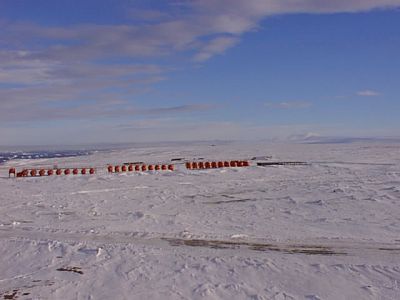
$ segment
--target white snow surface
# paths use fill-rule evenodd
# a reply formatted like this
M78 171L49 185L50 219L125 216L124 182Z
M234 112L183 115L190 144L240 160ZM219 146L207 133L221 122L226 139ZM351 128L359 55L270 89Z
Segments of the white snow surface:
M9 179L6 168L1 168L0 189L0 299L13 299L315 299L400 299L400 145L379 143L331 144L296 144L226 143L212 146L207 144L152 146L96 153L89 156L55 159L10 161L5 167L15 166L19 169L33 166L84 167L97 166L97 175L57 176ZM272 155L271 161L306 161L311 165L260 167L253 160L250 167L201 170L188 170L178 161L176 171L160 171L107 174L105 165L141 161L148 163L170 163L173 158L220 160L259 158Z

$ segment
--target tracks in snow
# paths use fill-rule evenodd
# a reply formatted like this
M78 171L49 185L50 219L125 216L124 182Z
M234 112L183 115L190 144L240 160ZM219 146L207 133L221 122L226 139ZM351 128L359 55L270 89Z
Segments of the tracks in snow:
M32 227L26 227L22 228L4 228L0 230L0 240L15 240L48 241L57 241L69 243L90 243L112 245L117 245L132 244L136 245L169 249L174 249L178 248L185 251L192 251L188 248L200 248L224 251L245 252L251 251L260 252L277 252L287 254L297 254L334 256L343 255L355 256L364 255L375 255L380 254L400 256L400 242L396 243L387 243L369 242L349 240L328 240L275 242L262 239L246 238L232 239L209 237L196 237L189 235L184 236L180 235L171 235L155 233L137 232L111 232L107 234L102 234L86 232L72 232L50 229L40 229Z

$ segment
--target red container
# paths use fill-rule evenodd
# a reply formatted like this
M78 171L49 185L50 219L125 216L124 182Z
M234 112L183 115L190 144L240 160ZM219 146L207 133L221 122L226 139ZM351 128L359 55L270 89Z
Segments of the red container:
M62 170L61 169L57 169L56 171L56 175L61 175L62 174Z
M127 171L127 167L125 165L121 167L122 172L126 172Z
M145 164L141 166L141 170L143 171L147 171L147 166Z
M218 167L217 162L212 162L211 165L212 168L217 168Z
M161 168L163 170L167 170L167 165L162 165Z
M204 169L205 165L204 167L204 162L199 162L198 165L199 170L200 169Z
M231 161L230 163L230 167L237 167L237 161Z
M65 169L64 172L65 175L69 175L70 173L70 169Z
M243 167L243 162L242 161L238 161L237 164L238 167Z
M84 167L81 171L81 174L84 175L86 174L86 170Z
M185 165L187 169L192 169L192 163L190 162L186 162L186 164Z
M224 162L224 167L230 167L230 163L227 161Z
M111 173L113 172L113 167L114 166L110 165L108 167L108 172Z
M128 170L130 172L134 171L133 170L133 166L131 165L129 165Z
M192 165L193 170L194 169L198 169L198 163L197 162L193 162Z
M205 168L207 169L211 168L211 163L209 162L205 162Z
M120 166L115 166L114 170L115 170L116 173L120 172Z
M140 171L140 166L139 165L135 165L135 171Z
M47 172L48 177L49 176L53 175L53 169L49 169Z
M249 162L247 161L243 161L243 165L244 167L248 167L249 166Z
M173 171L174 171L174 165L170 164L169 166L168 164L168 170Z
M153 171L154 169L154 165L149 165L148 168L149 171Z
M10 178L11 174L13 174L15 178L16 174L16 169L14 168L10 168L9 171L9 176Z
M155 165L155 170L160 170L161 169L160 165Z
M72 172L73 172L73 175L78 175L79 171L77 168L74 168Z
M95 173L95 169L94 168L90 168L89 172L91 175Z
M35 169L33 169L30 171L30 175L32 176L36 176L37 172Z
M217 163L218 167L219 168L223 168L224 167L224 163L221 161Z
M44 176L46 172L44 169L41 169L39 172L39 174L40 176Z

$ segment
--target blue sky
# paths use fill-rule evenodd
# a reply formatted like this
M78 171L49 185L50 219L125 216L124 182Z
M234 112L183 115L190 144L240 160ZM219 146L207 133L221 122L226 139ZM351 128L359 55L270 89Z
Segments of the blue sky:
M100 1L0 0L0 145L66 144L228 139L254 139L297 140L311 136L400 137L400 103L399 99L400 59L400 0L339 0L335 1L309 0L228 0L160 1L106 0Z

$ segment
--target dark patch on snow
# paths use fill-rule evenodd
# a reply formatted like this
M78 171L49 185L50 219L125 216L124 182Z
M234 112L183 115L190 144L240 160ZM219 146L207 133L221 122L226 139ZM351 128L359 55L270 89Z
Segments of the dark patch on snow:
M251 202L259 200L263 200L261 199L236 199L232 200L217 201L209 202L203 202L206 204L221 204L236 203L247 202Z
M193 239L165 238L164 238L170 245L175 246L205 247L215 249L240 249L245 248L256 251L261 251L265 252L272 251L280 252L288 254L295 254L318 255L347 255L347 253L343 252L336 251L331 248L326 246L312 245L280 245L264 243L258 243L242 241L229 241L215 240Z
M72 272L80 274L83 274L83 270L82 272L80 267L61 267L63 268L58 268L57 271L61 271Z
M12 290L14 291L8 292L7 292L3 295L4 299L9 299L14 300L12 299L17 299L17 295L18 291L17 289Z
M19 296L27 296L31 294L32 293L24 291L22 290L31 289L37 287L46 286L50 286L54 285L54 282L49 280L32 280L32 284L33 282L34 284L19 286L21 287L16 288L11 291L7 291L3 293L0 293L0 298L2 295L3 299L6 299L13 300L18 299Z

